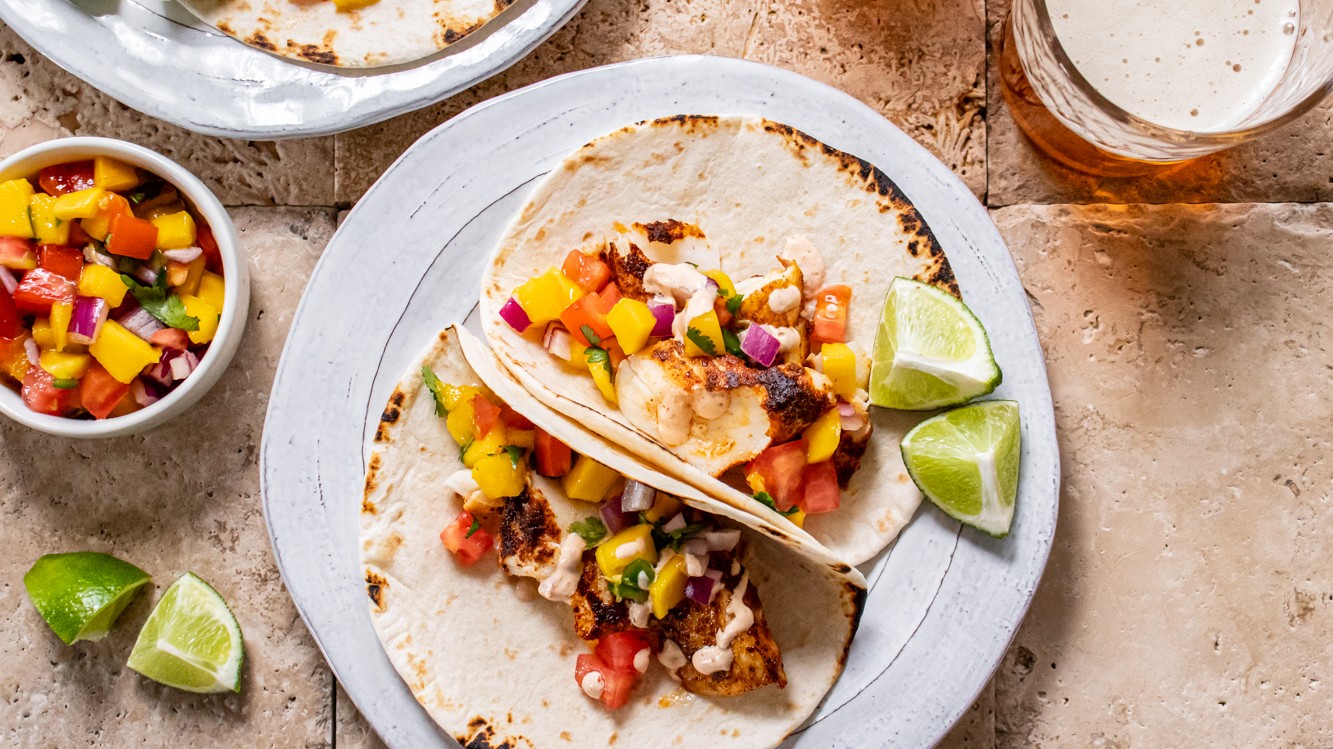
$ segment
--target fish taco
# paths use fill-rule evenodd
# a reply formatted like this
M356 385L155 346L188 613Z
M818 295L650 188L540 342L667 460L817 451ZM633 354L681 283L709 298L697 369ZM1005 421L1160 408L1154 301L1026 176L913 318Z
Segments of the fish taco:
M924 281L957 296L958 288L942 249L910 201L880 169L783 124L757 118L680 116L630 126L589 143L566 159L536 189L502 239L483 281L481 311L486 335L503 366L539 400L588 430L738 509L787 525L806 545L818 543L856 564L881 551L910 519L921 500L904 467L897 442L920 417L869 408L867 390L871 351L886 293L895 276Z
M776 745L812 713L841 672L865 597L864 577L847 565L809 553L772 527L646 467L571 424L535 400L497 366L485 346L458 327L443 332L394 390L375 436L361 512L360 553L373 623L390 660L432 718L464 746L684 746L755 747Z

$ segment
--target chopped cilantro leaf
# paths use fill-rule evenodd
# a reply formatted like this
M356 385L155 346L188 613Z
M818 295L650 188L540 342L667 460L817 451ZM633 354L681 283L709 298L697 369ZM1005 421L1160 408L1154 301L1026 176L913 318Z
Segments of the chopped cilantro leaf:
M472 445L475 440L470 440L466 443L460 447L459 458L460 462L463 461L465 455Z
M146 190L139 190L125 196L133 205L137 206L146 199Z
M711 356L716 354L716 348L714 342L700 331L693 327L687 327L686 337L696 346L705 353Z
M744 358L744 354L741 348L740 341L736 333L727 328L722 328L722 333L726 351L731 354L739 358Z
M440 417L447 416L447 411L444 405L441 390L442 384L432 370L429 365L423 365L421 372L423 380L426 386L431 393L435 404L435 414Z
M663 531L657 530L654 535L661 535L661 540L658 546L670 546L678 550L683 542L695 534L707 529L707 525L700 523L694 523L685 526L669 533Z
M67 378L53 378L51 386L57 389L68 390L78 387L79 383L79 379Z
M509 445L504 447L505 452L507 453L511 461L513 468L517 469L519 466L523 456L524 449L515 445Z
M585 324L580 327L580 331L589 342L594 346L600 346L602 340L589 325Z
M767 506L782 515L789 516L794 514L799 511L799 508L794 506L786 511L779 510L770 494L766 492L760 492L753 495L754 499Z
M480 524L478 520L474 518L469 528L465 538L471 538L474 533L480 528Z
M594 516L590 516L581 521L574 521L569 527L569 531L582 537L588 547L595 546L607 536L607 529L602 520Z
M120 279L130 290L142 308L165 325L185 331L199 331L199 318L188 315L180 297L174 294L168 294L166 284L166 272L160 272L155 283L151 286L144 286L128 275L122 274Z
M619 599L626 600L630 600L641 603L646 601L648 597L647 592L623 580L619 583L609 583L608 587L613 594Z
M728 313L734 316L738 314L744 299L744 295L740 294L734 294L726 299L725 306Z
M640 585L640 577L645 575L649 585L655 580L655 571L652 564L645 559L640 558L632 561L625 569L622 575L622 586L628 585L641 590L647 589L645 585Z
M586 359L589 364L601 363L609 374L612 372L609 355L606 350L596 346L591 346L584 350Z

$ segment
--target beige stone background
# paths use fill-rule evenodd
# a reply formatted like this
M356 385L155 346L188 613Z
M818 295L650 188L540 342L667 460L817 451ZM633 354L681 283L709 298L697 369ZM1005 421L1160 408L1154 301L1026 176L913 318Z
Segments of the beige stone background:
M260 512L257 453L269 387L299 294L337 219L420 134L479 101L559 73L642 56L704 52L770 62L832 84L867 102L939 156L991 209L1020 269L1046 350L1060 433L1064 487L1056 546L1030 614L990 686L944 742L945 747L1332 747L1333 576L1324 551L1333 540L1330 451L1333 434L1333 328L1333 105L1263 140L1152 178L1096 182L1035 154L1006 113L988 57L989 39L1007 4L1000 0L592 0L573 22L510 71L449 101L380 125L333 137L274 143L200 137L129 110L62 71L0 26L0 156L47 139L78 133L127 138L164 152L198 173L232 209L250 258L254 298L244 344L227 376L190 416L142 436L97 443L70 442L0 425L0 746L382 746L337 686L282 587ZM21 574L43 552L100 549L132 560L154 574L158 592L185 569L204 575L232 602L250 646L245 691L239 696L189 696L148 683L122 667L131 641L152 603L141 595L106 642L66 647L41 623L22 590Z

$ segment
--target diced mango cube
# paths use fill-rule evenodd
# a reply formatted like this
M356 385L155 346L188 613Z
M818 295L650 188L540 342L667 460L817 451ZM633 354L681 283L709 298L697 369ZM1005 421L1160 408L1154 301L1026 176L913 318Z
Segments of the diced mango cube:
M94 182L95 186L108 191L119 192L131 189L139 185L142 181L136 168L130 164L108 157L94 157Z
M596 385L605 399L614 406L618 403L612 377L609 356L604 352L589 358L588 353L591 349L585 349L581 357L586 363L589 371Z
M186 210L152 218L151 221L158 229L156 248L161 250L182 249L195 245L197 234L196 225L191 215Z
M524 430L511 430L507 430L507 435L510 445L516 446L525 449L533 449L535 442L535 430L526 429Z
M466 467L473 468L483 459L489 456L500 455L508 459L507 453L503 450L507 442L504 428L498 425L492 428L484 437L473 440L463 452L462 461Z
M472 469L472 476L480 489L488 498L495 499L518 496L524 491L527 469L527 465L523 460L514 461L506 451L499 454L481 457Z
M332 0L336 11L345 12L364 8L379 2L379 0Z
M648 522L658 523L675 516L684 506L679 499L659 491L655 497L654 503L650 509L642 513L644 517Z
M193 343L200 344L211 342L216 334L220 316L220 310L196 296L190 295L181 295L181 300L188 315L199 318L199 326L197 331L188 332L188 336Z
M823 362L823 373L832 380L833 391L837 396L849 401L854 397L857 389L856 355L846 343L823 343L821 350L821 355Z
M57 302L50 307L49 322L54 343L53 350L62 351L68 343L68 328L72 317L73 305L68 302Z
M78 219L88 219L97 216L100 210L104 199L107 195L106 190L94 187L68 193L55 198L53 206L53 213L56 218L67 221Z
M56 350L56 339L50 323L47 318L38 318L33 322L32 333L32 337L41 350Z
M831 459L838 446L841 439L841 418L837 408L832 408L807 428L803 436L807 446L807 464L820 463Z
M129 384L146 367L159 361L160 357L158 350L113 320L108 320L104 324L97 338L89 347L89 353L119 382Z
M621 347L627 355L636 353L646 344L657 321L648 304L625 296L615 304L607 315L607 321Z
M54 206L57 198L43 193L38 193L31 196L30 201L30 210L36 240L41 244L48 244L67 245L69 241L70 223L57 218L54 213Z
M84 265L78 281L78 294L85 296L97 297L106 300L110 307L117 307L121 304L128 289L119 274L110 268L94 263L89 263Z
M198 290L196 295L216 308L222 310L224 306L225 294L225 281L222 276L205 270L200 278Z
M562 486L567 496L573 499L596 503L603 500L619 476L615 471L585 455L580 455L568 474L562 478Z
M168 261L167 267L168 279L168 285L183 295L198 295L198 291L206 265L205 257L201 256L188 263L179 263L175 261ZM215 307L220 310L220 306Z
M443 404L446 410L451 411L466 403L470 408L476 394L486 394L485 389L474 385L462 385L442 384L441 389L441 395ZM476 414L469 409L468 414L469 421L474 420Z
M797 507L795 512L785 517L797 527L803 527L807 514L805 511Z
M475 411L470 399L455 399L452 408L449 407L449 389L453 386L443 385L442 390L444 394L443 398L448 414L446 418L446 429L460 447L472 441L476 434Z
M684 555L678 554L662 565L648 591L653 614L657 619L662 619L679 603L684 599L685 589L688 577Z
M94 216L81 219L80 223L85 232L95 239L105 241L110 231L111 220L118 215L132 215L132 209L127 199L116 193L101 191L101 196ZM59 215L59 204L57 204L57 215Z
M701 273L716 282L720 290L725 293L719 296L730 296L735 294L735 286L731 279L724 273L720 270L706 270Z
M658 559L658 553L652 538L652 525L640 524L625 529L605 541L597 547L595 555L602 574L609 580L618 582L625 568L636 559L642 559L655 566Z
M86 373L92 362L92 357L87 354L65 353L54 351L44 351L39 358L39 366L57 379L73 380L80 378Z
M34 192L32 185L25 179L13 179L0 183L0 236L10 236L26 238L34 238L35 234L30 214L30 200Z
M719 356L726 353L724 340L721 329L720 322L715 311L711 309L709 311L692 319L688 324L684 347L685 354L690 357L707 356Z
M542 274L531 279L515 290L513 295L533 325L541 325L557 319L564 309L587 293L558 269L552 267Z

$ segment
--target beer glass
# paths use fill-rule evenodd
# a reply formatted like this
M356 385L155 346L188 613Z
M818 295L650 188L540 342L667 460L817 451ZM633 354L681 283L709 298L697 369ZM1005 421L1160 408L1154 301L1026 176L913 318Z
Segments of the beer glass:
M1255 138L1285 124L1317 105L1333 88L1333 0L1014 0L999 49L1003 93L1017 123L1036 145L1056 160L1079 170L1109 176L1145 174L1160 167L1210 154Z

